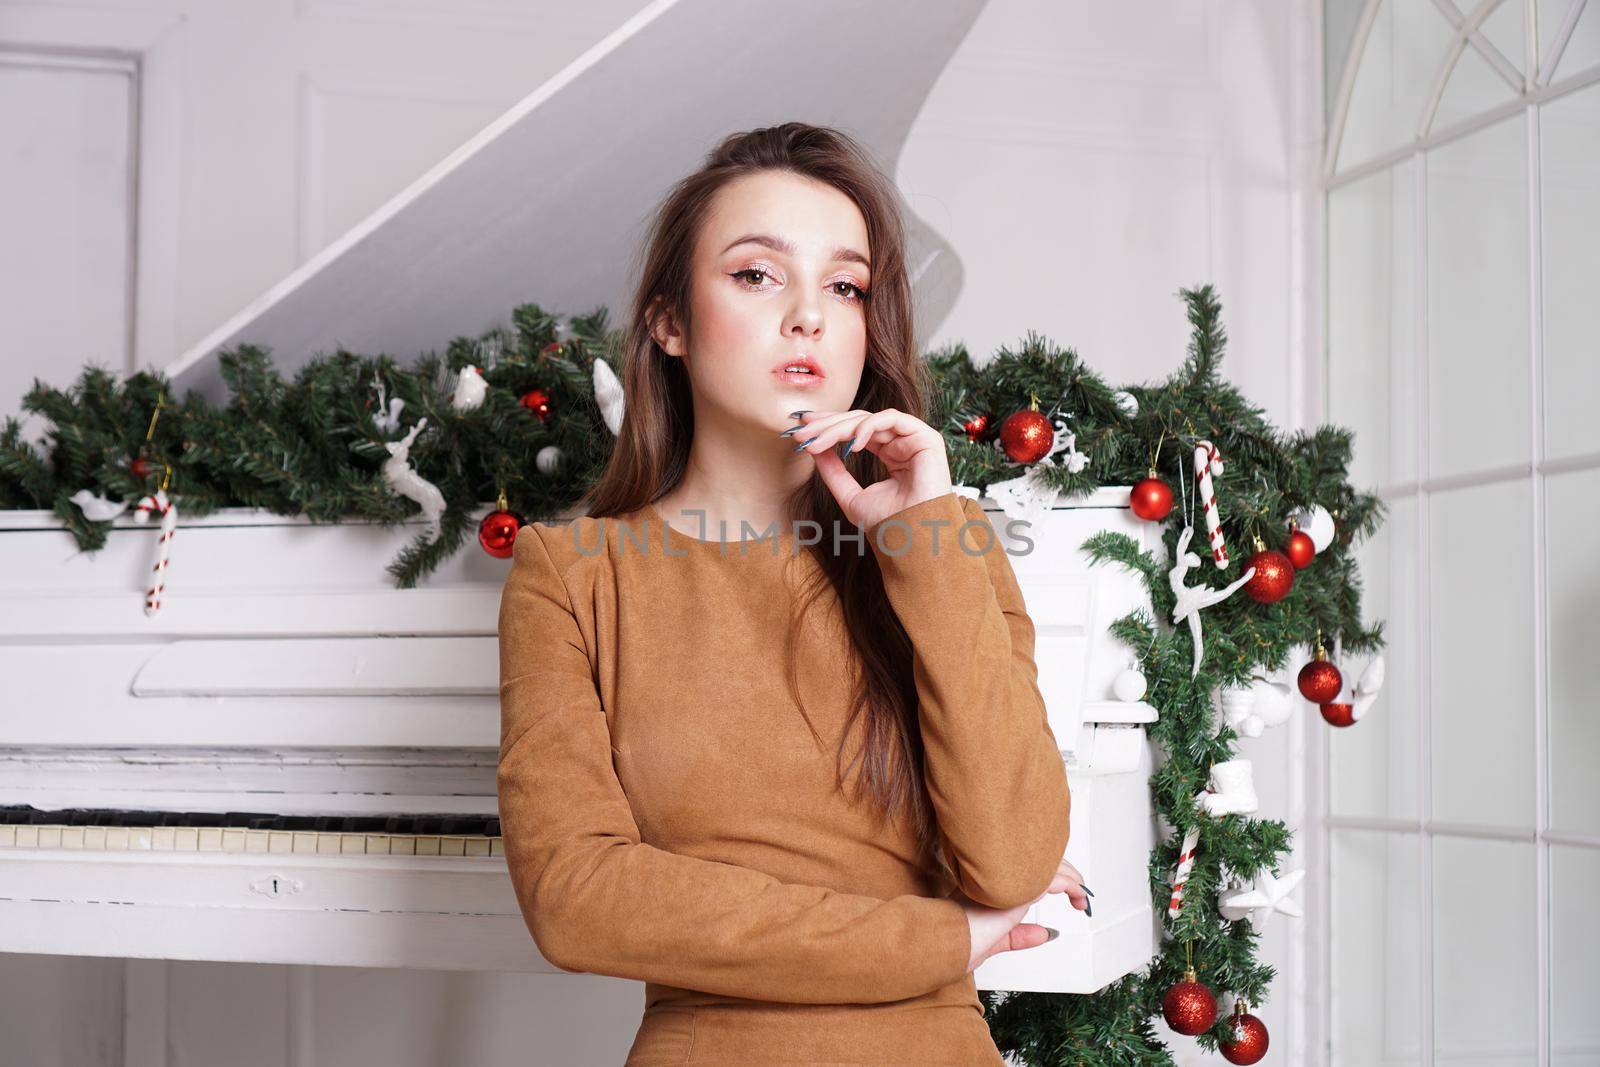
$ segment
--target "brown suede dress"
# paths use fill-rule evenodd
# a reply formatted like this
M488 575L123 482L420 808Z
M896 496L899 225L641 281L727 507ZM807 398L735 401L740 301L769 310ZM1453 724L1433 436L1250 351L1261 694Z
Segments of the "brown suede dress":
M940 889L909 828L849 799L859 762L839 789L836 756L848 713L851 652L836 598L827 588L805 617L795 647L801 695L819 742L785 684L784 656L800 583L818 566L803 546L814 535L804 527L744 541L705 540L668 524L653 505L624 516L531 524L519 533L499 613L502 729L497 789L508 869L528 927L540 952L557 967L643 981L646 1005L626 1067L672 1064L1002 1066L967 967L972 945L963 908ZM978 504L952 491L909 507L863 531L866 549L877 556L888 598L911 639L927 787L963 893L980 904L1007 908L1039 897L1053 879L1069 836L1070 795L1063 762L1036 683L1034 631L1008 558ZM865 714L857 718L842 766L857 753Z

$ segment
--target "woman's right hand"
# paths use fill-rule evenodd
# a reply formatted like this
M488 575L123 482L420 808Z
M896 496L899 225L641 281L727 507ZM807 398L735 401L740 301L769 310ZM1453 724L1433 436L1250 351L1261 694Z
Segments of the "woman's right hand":
M1077 869L1063 858L1057 873L1047 890L1031 901L1008 909L996 909L977 904L958 891L952 898L962 905L968 919L971 948L967 973L971 972L985 960L1000 952L1035 947L1053 938L1051 929L1041 924L1020 922L1023 915L1040 899L1052 892L1066 892L1074 907L1085 911L1088 907L1088 897Z

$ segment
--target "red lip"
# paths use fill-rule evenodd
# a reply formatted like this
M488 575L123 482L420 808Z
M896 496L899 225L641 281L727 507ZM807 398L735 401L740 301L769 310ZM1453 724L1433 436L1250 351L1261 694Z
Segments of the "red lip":
M787 367L796 366L802 366L808 369L818 378L825 377L822 367L811 355L800 355L783 361L773 368L774 373L782 374Z

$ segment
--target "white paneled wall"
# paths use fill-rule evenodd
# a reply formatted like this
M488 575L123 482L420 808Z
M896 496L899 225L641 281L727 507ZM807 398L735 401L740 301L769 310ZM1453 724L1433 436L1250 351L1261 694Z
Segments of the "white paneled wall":
M1040 330L1118 382L1158 379L1182 361L1190 333L1177 288L1211 281L1219 287L1231 347L1223 370L1280 425L1299 426L1318 385L1301 379L1317 329L1314 166L1320 151L1320 33L1310 0L1175 5L1157 0L991 0L916 121L895 175L913 208L956 248L965 283L934 341L964 340L976 355ZM122 48L142 55L144 77L136 361L159 366L250 301L643 5L636 2L528 6L508 0L304 0L83 4L0 4L0 44ZM490 976L234 965L0 957L0 988L31 990L31 997L0 997L0 1029L29 1067L222 1063L284 1067L318 1064L596 1064L621 1062L643 1004L641 985L593 976ZM1280 972L1271 1000L1259 1010L1273 1034L1267 1065L1310 1063L1302 1000L1308 968L1299 942L1307 923L1276 915L1264 925L1261 958ZM1240 745L1254 761L1263 817L1286 819L1300 848L1312 847L1302 772L1317 735L1293 725ZM87 356L75 349L43 353L38 375L65 384ZM1183 1062L1205 1062L1188 1039L1170 1035ZM1304 855L1290 855L1286 870L1310 865Z

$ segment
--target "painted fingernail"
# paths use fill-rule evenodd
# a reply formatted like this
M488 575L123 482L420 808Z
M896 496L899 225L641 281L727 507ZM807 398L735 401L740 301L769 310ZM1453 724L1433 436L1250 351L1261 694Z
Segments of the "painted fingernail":
M810 439L797 444L793 450L797 452L805 448L810 443Z
M789 417L799 419L804 414L812 409L802 409L800 410L789 413Z
M1047 934L1046 942L1056 939L1059 936L1060 930L1046 926Z
M778 436L786 436L793 433L798 430L804 428L804 424L800 424L781 432Z
M846 447L843 454L847 456L853 448L856 438L852 436Z
M1092 917L1092 901L1086 901L1086 917Z
M1086 893L1091 897L1095 895L1092 889L1091 889L1085 884L1083 887Z

